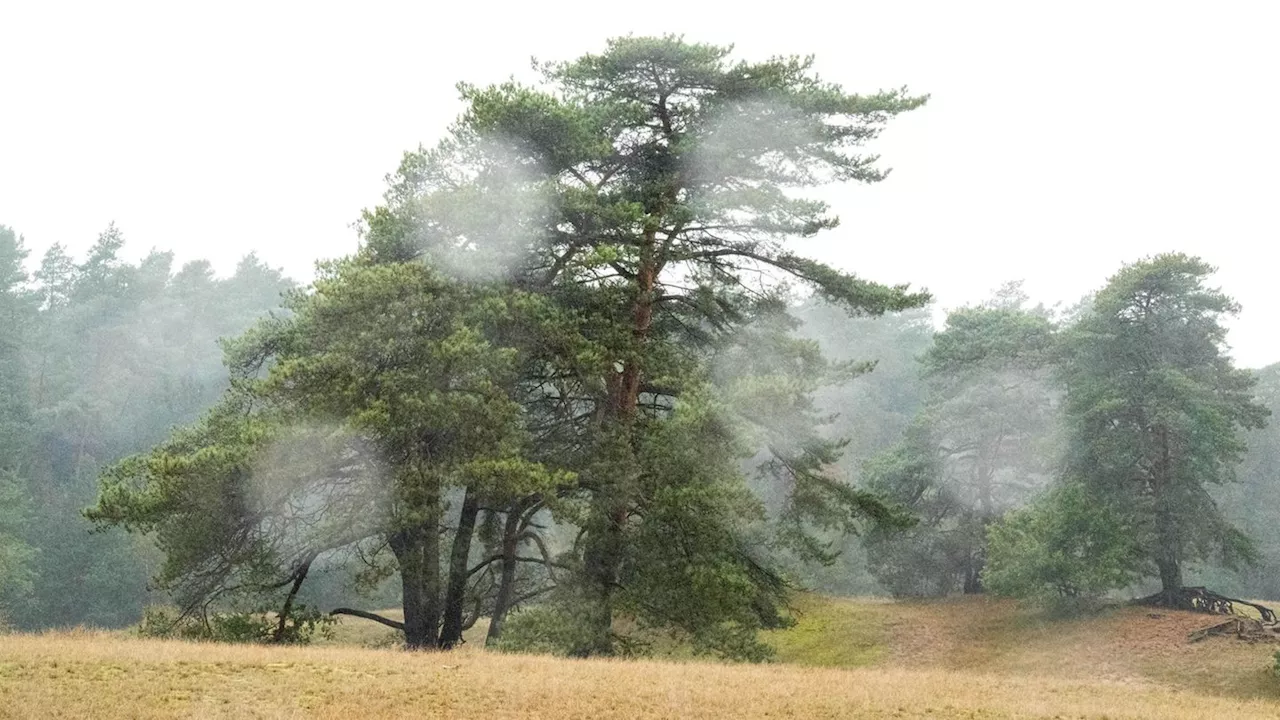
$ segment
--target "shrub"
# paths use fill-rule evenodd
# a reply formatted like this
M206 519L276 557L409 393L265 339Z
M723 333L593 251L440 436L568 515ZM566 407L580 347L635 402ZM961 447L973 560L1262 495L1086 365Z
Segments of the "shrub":
M590 625L572 614L567 603L546 603L528 607L512 613L508 618L502 635L496 644L498 651L545 654L568 656L576 648L590 643Z
M206 617L184 616L171 608L157 607L148 608L138 628L139 634L148 637L177 638L191 640L236 643L268 643L309 644L318 633L321 637L330 637L335 619L315 609L296 604L290 614L280 638L275 637L278 624L277 616L269 611L215 613Z
M1096 608L1106 593L1129 585L1139 577L1142 566L1140 551L1121 517L1105 503L1094 497L1082 486L1073 483L1060 486L1035 505L1009 514L988 530L988 559L983 575L986 586L994 593L1027 599L1058 613L1080 612Z

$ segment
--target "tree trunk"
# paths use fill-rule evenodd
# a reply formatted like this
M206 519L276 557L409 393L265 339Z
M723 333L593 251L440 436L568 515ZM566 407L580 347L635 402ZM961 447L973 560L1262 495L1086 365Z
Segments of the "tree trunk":
M587 588L583 611L590 626L589 636L586 642L571 650L571 655L581 657L613 654L613 594L618 582L619 571L624 554L623 533L627 512L625 507L615 507L596 531L584 554L585 571L590 581Z
M497 595L486 639L486 646L498 640L502 634L506 618L514 598L517 563L516 558L519 544L520 528L523 512L523 503L515 503L508 511L504 526L502 545L502 571Z
M292 585L281 610L278 615L277 625L272 635L272 642L281 643L285 640L285 634L295 599L309 572L310 567L316 556L310 553L295 571Z
M981 579L981 575L984 563L983 553L980 551L973 554L970 558L966 572L963 587L963 593L967 595L978 594L982 594L984 590Z
M436 647L438 643L441 611L441 594L439 546L439 481L432 477L423 477L426 486L420 501L411 503L413 512L409 526L395 532L390 539L389 544L398 561L402 584L402 598L406 644L411 649L423 649Z
M1176 558L1166 555L1156 560L1162 587L1162 594L1174 594L1181 590L1184 586L1180 562Z
M439 501L437 494L432 505L434 511L428 515L423 528L423 598L424 618L427 631L426 638L429 646L438 646L442 606L441 602L443 593L440 557L440 536Z
M1158 432L1160 444L1161 456L1156 466L1152 486L1156 511L1156 537L1158 544L1155 554L1155 562L1159 571L1163 594L1171 596L1183 589L1183 581L1181 563L1181 540L1172 508L1171 485L1173 462L1170 449L1167 428L1160 428Z
M617 586L624 553L624 532L632 500L626 477L615 481L613 492L605 491L597 526L589 536L583 562L588 580L584 611L591 626L590 640L572 651L578 656L613 655L613 594ZM629 445L633 445L632 426L636 415L643 373L642 360L652 324L658 268L657 248L657 225L652 219L661 213L651 213L651 222L647 224L640 245L640 256L635 279L635 296L632 307L633 318L631 355L611 382L608 416L625 435Z
M404 617L404 634L407 647L412 650L424 649L434 644L428 631L427 611L425 605L421 528L399 531L392 536L389 544L397 560L402 584L402 605Z
M469 577L469 561L471 545L479 509L476 491L468 487L465 492L458 525L451 552L448 581L444 605L444 615L439 644L442 649L450 649L462 641L464 605L467 584Z

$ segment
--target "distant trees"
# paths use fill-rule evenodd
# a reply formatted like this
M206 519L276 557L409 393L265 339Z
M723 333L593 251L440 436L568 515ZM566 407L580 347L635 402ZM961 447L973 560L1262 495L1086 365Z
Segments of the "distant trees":
M945 329L934 336L932 346L921 356L921 374L927 393L923 409L906 430L901 443L865 464L862 475L866 487L909 509L919 522L907 530L879 529L866 538L870 571L894 595L944 595L958 589L968 593L981 592L987 528L1011 509L1021 506L1048 483L1052 470L1056 430L1055 391L1049 380L1055 326L1043 308L1024 308L1026 299L1016 284L1005 287L989 304L950 312Z
M1245 449L1243 431L1264 426L1268 410L1254 399L1255 377L1234 367L1227 353L1221 318L1239 310L1231 298L1204 283L1214 269L1198 258L1166 253L1123 267L1092 300L1075 323L1063 333L1058 371L1065 392L1064 415L1067 437L1061 489L1039 510L1021 515L994 533L993 579L1007 591L1035 595L1049 585L1063 594L1116 590L1135 577L1156 576L1162 589L1151 601L1172 606L1190 606L1192 601L1183 591L1187 565L1214 559L1230 567L1256 558L1253 543L1224 516L1213 496L1214 487L1232 481ZM1068 577L1066 561L1082 574Z
M1280 598L1280 505L1271 500L1280 489L1280 425L1272 420L1266 427L1252 430L1243 436L1248 449L1236 471L1237 481L1210 489L1224 517L1253 540L1259 557L1256 566L1245 568L1247 572L1233 573L1226 568L1210 568L1200 575L1204 582L1242 597L1265 598ZM1280 410L1280 363L1251 372L1257 380L1255 391L1259 403L1266 407L1274 417Z
M105 231L79 263L56 244L48 249L32 278L26 275L22 240L7 228L0 228L0 579L0 603L11 621L24 628L77 624L121 625L138 619L145 598L150 548L119 533L94 534L80 513L96 496L99 467L157 442L175 424L190 421L219 396L227 381L218 361L217 338L236 333L275 304L288 282L250 256L232 279L216 280L207 264L192 263L175 274L170 253L152 253L135 266L118 257L124 238L113 226Z
M27 254L23 241L12 229L0 225L0 623L7 621L16 608L26 601L30 592L33 552L26 539L26 518L29 508L25 475L29 458L28 434L32 421L29 396L27 390L27 373L23 355L24 342L36 312L35 297L26 287L27 276L23 264Z

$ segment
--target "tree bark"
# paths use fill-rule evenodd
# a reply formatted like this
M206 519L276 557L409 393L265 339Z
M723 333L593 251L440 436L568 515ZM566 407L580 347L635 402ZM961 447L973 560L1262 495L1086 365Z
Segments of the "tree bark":
M401 622L395 621L373 613L351 608L339 607L330 611L329 616L347 615L358 617L376 622L404 633L405 629L405 624Z
M1167 428L1161 427L1158 431L1161 455L1156 465L1152 486L1156 511L1156 537L1158 544L1155 554L1155 562L1159 572L1163 593L1172 596L1184 588L1181 564L1181 542L1172 507L1172 479L1173 463Z
M443 623L439 640L439 644L442 649L450 649L462 641L464 607L466 590L469 574L469 556L479 509L477 493L469 487L465 492L457 530L454 537L450 560L448 582L445 598Z
M486 646L498 640L502 635L506 617L511 607L514 595L517 565L517 556L523 507L522 503L515 503L508 511L504 526L502 545L502 571L498 590L488 632L486 638Z
M433 648L438 646L441 612L441 588L439 546L439 487L436 478L424 477L426 488L420 502L416 502L408 526L397 531L391 536L389 544L398 561L401 577L406 645L411 649Z
M631 500L625 477L612 492L606 491L596 529L589 537L584 553L584 563L589 585L584 609L591 627L590 640L572 651L575 656L613 655L613 594L617 586L624 553L624 532ZM651 212L640 243L639 261L635 278L635 295L632 305L632 353L612 382L608 416L625 435L629 444L635 442L631 436L642 382L644 350L652 325L658 267L656 218L661 216L661 212Z
M422 649L435 645L428 630L427 611L425 605L423 554L420 528L397 531L391 538L389 544L397 560L402 586L402 605L404 617L403 630L407 647L412 650Z
M493 600L493 616L489 620L489 633L485 637L485 646L498 641L507 622L507 615L516 599L516 569L520 561L516 560L516 554L520 549L520 536L525 523L525 513L530 511L529 497L525 500L513 502L507 511L507 520L503 522L502 535L502 577L498 581L498 597Z
M284 641L288 621L291 615L294 601L309 572L309 569L316 556L314 553L307 556L294 573L292 585L281 610L278 616L278 621L271 640L276 643L280 643Z
M428 646L438 646L440 625L442 613L442 581L440 557L440 536L439 501L438 494L433 498L432 509L424 523L423 532L423 604Z

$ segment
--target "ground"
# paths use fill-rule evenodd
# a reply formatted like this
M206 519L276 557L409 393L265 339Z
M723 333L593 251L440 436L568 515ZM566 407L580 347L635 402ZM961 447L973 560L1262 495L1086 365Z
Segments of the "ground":
M769 635L781 662L769 665L731 665L697 661L587 661L488 653L479 648L482 633L458 652L409 654L390 648L360 647L385 642L384 633L350 618L332 642L301 649L213 645L139 639L116 633L79 631L0 637L0 718L52 717L75 718L239 717L622 718L1219 718L1280 717L1280 680L1268 672L1276 645L1246 643L1223 637L1188 645L1185 633L1213 621L1205 616L1128 607L1080 620L1048 621L1007 602L978 599L903 603L806 597L800 601L797 627Z

